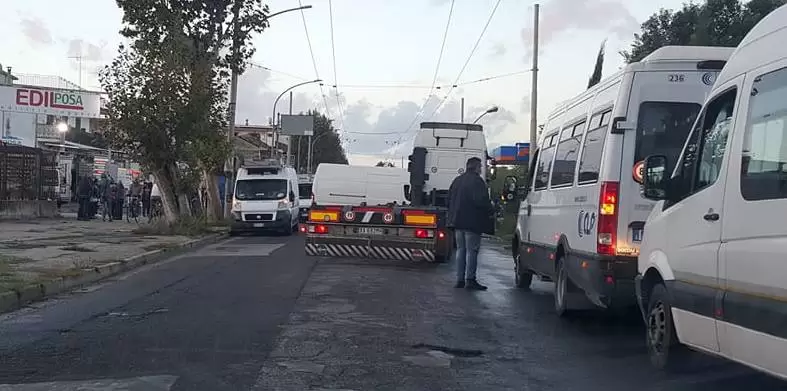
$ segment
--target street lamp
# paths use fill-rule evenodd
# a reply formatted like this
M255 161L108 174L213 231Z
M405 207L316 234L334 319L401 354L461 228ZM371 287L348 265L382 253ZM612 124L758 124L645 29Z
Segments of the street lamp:
M474 124L476 123L483 117L487 114L494 113L498 111L499 110L498 106L492 106L492 107L488 109L478 117L477 117L473 123Z
M230 85L230 94L228 115L229 117L227 140L231 148L233 148L233 142L235 123L237 96L237 89L239 73L233 66ZM231 208L232 198L230 197L231 183L229 179L234 171L234 152L233 150L225 163L225 173L229 173L225 177L225 207L224 216L228 219L231 215ZM299 7L287 9L267 15L265 19L267 22L273 17L284 13L312 8L311 4ZM233 42L233 55L239 55L237 42ZM239 20L239 15L235 14L235 20Z
M64 122L61 122L56 125L56 130L61 133L63 133L67 132L69 128L68 124Z
M310 9L312 8L312 5L307 5L303 6L287 9L270 14L265 19L269 19L275 16L288 12L301 10Z
M276 107L279 101L285 94L294 89L301 86L314 83L318 83L322 82L322 79L314 79L316 80L307 81L296 84L288 88L281 93L275 100L273 106L272 120L273 126L273 132L271 152L270 157L274 159L274 150L278 147L277 142L276 133L277 135Z

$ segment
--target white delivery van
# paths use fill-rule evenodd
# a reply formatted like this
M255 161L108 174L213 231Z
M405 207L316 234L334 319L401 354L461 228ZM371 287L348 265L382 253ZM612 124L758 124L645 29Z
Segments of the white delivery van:
M308 212L313 204L313 197L312 192L314 177L314 175L308 174L298 174L298 180L300 209L299 210L299 221L304 222L308 217Z
M299 218L299 207L300 203L298 177L294 168L281 165L277 160L271 160L242 167L238 170L234 188L232 210L233 220L230 230L230 234L253 231L278 231L289 235L297 229Z
M659 48L639 63L633 63L574 98L564 102L549 114L532 163L528 192L520 210L513 245L515 282L518 287L529 288L533 274L555 281L555 310L561 316L575 309L635 307L634 278L637 273L637 256L646 218L655 203L640 195L641 165L646 156L657 153L666 156L670 164L674 164L696 117L719 72L734 49L717 47L673 47Z
M686 347L724 357L787 380L787 223L787 45L787 6L782 6L760 21L743 40L723 69L687 140L677 164L656 150L645 162L643 194L657 202L647 220L645 237L640 250L636 293L647 324L647 344L652 362L659 367L679 367L686 355Z
M401 168L387 167L353 166L342 164L321 163L316 171L312 188L315 205L386 205L395 203L400 205L405 202L405 187L409 182L409 173Z

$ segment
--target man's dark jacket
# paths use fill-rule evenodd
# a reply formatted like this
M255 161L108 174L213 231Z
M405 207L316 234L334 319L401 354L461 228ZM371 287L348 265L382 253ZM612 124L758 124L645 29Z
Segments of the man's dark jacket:
M454 179L449 189L447 224L449 228L480 233L494 234L494 210L490 200L484 180L476 173L466 172Z

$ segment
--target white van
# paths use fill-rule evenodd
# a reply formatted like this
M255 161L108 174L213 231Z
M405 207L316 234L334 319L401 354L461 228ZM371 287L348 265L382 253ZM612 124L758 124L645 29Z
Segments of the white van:
M640 195L641 165L647 155L664 154L671 163L676 160L694 121L720 70L734 49L715 47L671 47L658 49L638 63L633 63L574 98L559 105L549 116L531 166L531 180L526 198L521 204L513 244L515 282L518 287L529 288L533 274L555 281L555 310L561 316L575 309L635 307L634 278L637 273L637 257L645 220L655 203Z
M308 216L308 212L313 204L313 194L312 196L313 180L314 176L309 174L298 174L299 200L300 205L299 216L299 222L305 222Z
M405 187L409 182L409 173L402 168L386 167L354 166L342 164L321 163L316 170L312 189L315 204L323 206L328 205L376 205L387 205L395 202L400 205L405 202Z
M657 202L647 221L645 239L641 245L636 292L647 324L647 343L652 362L659 367L680 367L688 347L730 359L787 380L787 216L787 45L787 6L783 6L767 16L749 32L724 67L690 135L676 164L658 152L646 159L644 173L643 194Z
M253 165L243 167L238 170L234 188L232 210L233 220L230 230L231 235L243 232L256 231L279 231L289 235L297 229L299 218L299 189L297 172L291 167L282 166L277 162L272 160Z

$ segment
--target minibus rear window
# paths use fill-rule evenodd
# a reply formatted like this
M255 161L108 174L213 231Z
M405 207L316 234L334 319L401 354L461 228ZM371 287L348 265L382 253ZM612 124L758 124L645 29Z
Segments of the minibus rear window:
M640 105L637 127L637 133L634 163L644 160L648 155L666 155L669 167L673 167L679 156L691 129L701 108L701 104L685 102L645 102Z

